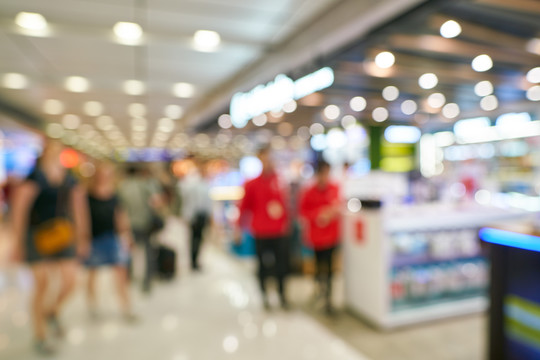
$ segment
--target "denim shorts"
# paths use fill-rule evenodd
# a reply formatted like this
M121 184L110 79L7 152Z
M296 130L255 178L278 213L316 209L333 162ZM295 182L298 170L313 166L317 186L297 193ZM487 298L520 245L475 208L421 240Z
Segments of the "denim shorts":
M123 265L127 265L129 258L128 252L123 248L117 235L113 233L106 233L92 239L90 255L84 262L85 266L90 267L108 266Z

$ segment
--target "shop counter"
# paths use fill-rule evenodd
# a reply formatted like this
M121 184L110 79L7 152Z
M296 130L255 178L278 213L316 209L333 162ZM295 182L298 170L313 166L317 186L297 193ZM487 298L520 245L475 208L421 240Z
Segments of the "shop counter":
M434 320L484 311L487 309L487 288L489 268L478 239L478 231L481 227L495 223L500 224L529 216L531 213L480 206L475 204L445 205L432 205L363 209L356 212L347 211L344 216L344 255L345 301L348 309L368 322L381 329L389 329Z

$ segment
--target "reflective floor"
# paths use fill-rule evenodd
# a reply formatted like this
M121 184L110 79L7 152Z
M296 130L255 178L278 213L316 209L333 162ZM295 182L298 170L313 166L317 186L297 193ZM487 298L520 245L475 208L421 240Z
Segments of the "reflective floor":
M133 324L125 323L119 315L111 274L105 270L99 275L100 309L97 319L90 317L86 307L84 292L85 273L81 270L79 288L64 312L63 319L68 330L65 339L56 342L59 352L53 359L154 359L158 360L263 359L295 360L304 359L346 360L367 359L381 360L460 359L482 359L484 317L476 316L386 333L381 333L366 326L343 311L331 319L323 315L320 306L313 302L313 283L309 277L296 277L289 282L288 290L293 305L290 311L280 310L274 297L274 309L269 312L263 311L251 261L234 259L215 242L208 241L203 254L204 272L191 274L187 268L185 229L178 223L171 223L164 239L181 254L178 278L171 282L157 282L150 297L140 294L137 280L133 283L132 292L139 321ZM31 279L26 269L4 267L0 274L0 359L39 359L31 349L32 339L27 309ZM343 284L337 279L336 303L340 304L339 291Z

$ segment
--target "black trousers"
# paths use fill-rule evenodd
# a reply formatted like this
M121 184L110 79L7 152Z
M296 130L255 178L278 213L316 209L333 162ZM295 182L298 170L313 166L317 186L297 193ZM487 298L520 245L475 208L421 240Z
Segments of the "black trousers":
M258 263L258 278L263 296L266 296L266 279L271 276L273 276L277 279L278 285L278 291L283 301L285 298L285 279L288 273L288 243L286 237L274 237L272 238L256 238L255 240Z
M199 269L199 264L198 260L203 238L203 233L208 223L209 218L208 214L204 213L197 213L189 226L191 226L191 265L192 269Z
M315 250L316 266L316 280L318 283L321 291L321 295L324 295L328 305L330 302L332 291L333 263L333 259L335 251L338 248L335 246L330 248L322 250Z

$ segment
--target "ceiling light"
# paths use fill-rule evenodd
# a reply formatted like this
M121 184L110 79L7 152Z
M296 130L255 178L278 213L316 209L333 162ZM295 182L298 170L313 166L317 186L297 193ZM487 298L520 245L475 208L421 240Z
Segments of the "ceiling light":
M367 104L366 99L360 96L355 96L357 97L353 97L350 101L350 106L352 110L358 112L362 111L366 108Z
M309 136L311 136L309 127L305 126L303 126L297 129L297 135L301 140L306 141L311 137Z
M200 51L214 51L219 45L221 41L221 38L218 32L207 30L198 30L194 35L193 40L195 48Z
M323 134L325 129L323 125L319 123L315 123L311 125L309 129L311 135L313 136L321 134Z
M113 120L110 116L104 115L100 116L99 116L96 121L96 126L100 129L106 131L106 130L110 130L113 126Z
M431 89L438 85L438 79L436 75L432 73L425 73L419 77L418 84L419 82L420 87L427 90L427 89Z
M172 119L165 117L163 118L161 118L158 124L158 130L165 133L169 133L173 131L175 126L174 122Z
M489 95L481 99L480 105L482 109L486 111L490 111L495 110L498 106L498 100L496 96L492 95Z
M528 100L533 101L540 101L540 85L536 85L528 89L526 95Z
M378 107L374 109L372 113L373 120L374 120L377 122L382 122L388 119L389 115L389 113L387 109L383 107Z
M183 109L180 105L170 104L172 105L167 105L164 110L164 115L172 119L179 119L183 114Z
M474 58L471 64L471 65L473 69L474 70L478 72L483 72L487 71L493 67L493 62L490 56L486 55L485 53Z
M312 137L310 141L311 147L316 151L322 151L326 149L327 147L327 142L326 135L322 133L321 134L317 134Z
M135 96L144 94L146 90L145 88L145 84L141 81L137 80L128 80L123 83L123 90L126 94Z
M62 125L57 123L51 123L47 125L46 130L46 134L50 137L54 139L58 139L62 137L64 134L64 129Z
M266 124L268 120L267 115L263 113L263 114L256 116L252 119L253 124L260 127L265 125Z
M527 81L529 81L531 83L540 83L540 67L536 67L528 71L527 76L526 74Z
M192 84L184 82L180 82L173 85L173 95L180 98L191 98L194 94L194 87Z
M441 93L434 93L430 95L429 96L427 100L429 106L436 109L440 108L445 104L446 100L445 96Z
M294 112L297 108L297 104L296 101L292 100L288 102L283 106L283 111L286 113L290 113Z
M533 38L527 42L526 47L527 51L534 54L540 55L540 38Z
M324 112L323 112L326 119L331 120L335 120L339 117L340 113L340 109L338 106L334 105L327 105L329 106L325 107Z
M104 107L102 103L97 101L89 101L84 104L83 109L83 110L86 115L96 117L102 115L103 111L104 111Z
M65 88L69 91L79 93L86 92L89 88L89 82L86 78L79 76L71 76L65 79Z
M142 36L143 31L140 25L136 23L128 22L119 22L114 25L113 29L114 33L118 39L123 43L128 44L134 44L138 42Z
M127 111L130 116L135 117L143 117L147 114L147 109L145 105L141 103L133 103L129 105L128 106Z
M355 125L357 120L354 116L350 115L346 115L342 118L341 123L342 127L346 129L351 127Z
M401 105L401 111L406 115L411 115L413 114L417 111L418 107L416 102L412 100L405 100Z
M21 74L17 73L5 73L2 80L2 84L5 88L16 89L23 89L27 87L28 85L28 81L27 77Z
M494 88L491 82L487 80L483 81L481 81L476 84L474 88L474 91L476 95L482 97L487 96L492 94L494 90Z
M383 98L388 101L392 101L396 100L399 96L399 90L397 87L393 86L388 86L383 89L382 94Z
M395 57L391 52L385 51L380 53L375 57L375 63L379 68L383 68L384 69L389 68L393 66L395 62Z
M143 132L144 131L147 129L147 123L146 119L142 118L135 118L131 120L131 127L133 131Z
M80 117L74 114L65 114L62 119L62 123L65 128L69 130L74 130L78 128L81 122L81 121Z
M44 101L43 106L43 111L48 114L53 115L58 115L64 112L64 104L60 101L56 99L48 99Z
M285 113L281 110L280 110L274 109L276 110L271 110L270 113L272 117L277 118L281 118L284 114Z
M441 36L442 36L446 38L454 38L458 36L461 33L462 29L460 25L460 24L453 20L448 20L441 26L440 31Z
M223 129L228 129L232 127L232 123L230 115L226 114L223 114L219 116L218 121L218 125Z
M47 22L45 18L40 13L21 12L16 15L15 19L15 23L22 28L29 30L40 31L38 30L43 30L47 28Z
M455 118L460 114L460 110L459 106L455 103L447 103L442 109L442 114L447 118L451 119Z

